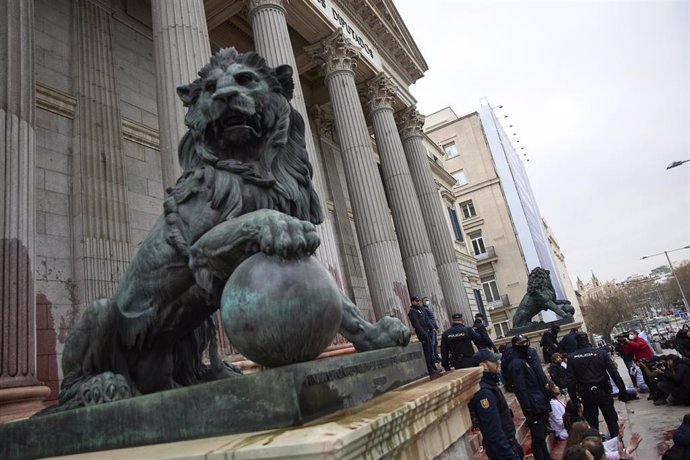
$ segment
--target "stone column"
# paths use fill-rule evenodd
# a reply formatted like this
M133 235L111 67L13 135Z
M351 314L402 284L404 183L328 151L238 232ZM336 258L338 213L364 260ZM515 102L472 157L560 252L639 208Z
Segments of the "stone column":
M269 65L273 67L286 64L293 68L294 90L292 105L301 115L305 124L305 140L308 156L313 169L313 182L324 213L324 222L316 228L321 240L321 244L316 254L317 258L326 266L345 291L350 290L351 282L343 273L341 259L338 249L333 220L329 214L326 202L329 196L322 158L318 155L310 125L293 49L288 32L284 0L247 0L249 21L250 19L256 52L263 56Z
M34 113L34 74L33 51L34 23L33 0L6 0L0 10L0 104L0 188L3 192L0 208L0 350L0 423L29 415L42 407L41 402L50 394L50 389L39 384L36 378L36 362L35 303L33 279L34 245L34 160L35 156Z
M185 110L176 93L177 86L194 81L200 68L208 63L211 53L203 0L151 0L154 48L157 78L157 99L163 184L166 188L174 185L181 172L178 160L178 143L187 130L184 123Z
M72 169L72 232L74 252L74 280L76 284L77 302L85 305L98 298L112 295L121 277L125 272L131 260L131 246L129 234L129 219L119 104L112 52L112 15L97 2L90 0L77 0L73 3L75 8L74 31L76 73L74 82L77 101L77 108L75 113Z
M406 308L409 303L409 296L399 248L396 240L392 222L371 145L371 141L356 87L353 69L359 56L359 49L350 42L340 29L328 38L305 49L308 53L321 62L332 104L335 123L339 138L347 182L366 274L374 308L377 318L387 315L394 315L407 322Z
M463 313L468 321L472 320L469 302L463 282L463 277L458 263L445 216L445 210L439 196L430 167L422 135L424 118L412 107L402 111L398 115L398 123L403 146L414 186L419 202L438 271L439 279L449 313L458 312Z
M396 126L392 104L395 96L396 90L389 78L383 74L379 74L367 86L368 105L382 169L384 186L391 206L409 289L412 295L427 296L431 298L439 324L448 327L449 319L425 225L425 221L412 181L399 133Z

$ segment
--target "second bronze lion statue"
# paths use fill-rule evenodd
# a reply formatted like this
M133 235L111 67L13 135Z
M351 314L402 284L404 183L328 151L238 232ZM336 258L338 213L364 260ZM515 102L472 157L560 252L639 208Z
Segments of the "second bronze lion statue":
M528 286L527 291L516 311L513 317L513 328L528 326L534 323L530 320L541 311L551 310L562 318L572 317L575 311L570 301L566 300L557 299L556 294L550 279L550 272L540 267L537 267L528 274Z
M213 320L225 282L240 263L258 251L290 258L313 254L320 242L314 226L322 221L322 211L311 181L312 172L304 142L305 122L289 103L293 92L292 69L286 65L270 68L257 53L240 54L233 47L217 52L192 84L179 87L177 92L187 109L185 121L189 130L180 143L179 160L184 171L174 187L167 190L163 213L141 246L111 299L98 299L87 308L65 343L62 363L64 376L58 404L46 412L94 404L239 374L239 370L223 362L218 353ZM387 316L374 325L367 323L355 305L342 295L343 319L339 330L359 351L407 344L411 335L399 320ZM208 347L211 365L202 364L202 355Z

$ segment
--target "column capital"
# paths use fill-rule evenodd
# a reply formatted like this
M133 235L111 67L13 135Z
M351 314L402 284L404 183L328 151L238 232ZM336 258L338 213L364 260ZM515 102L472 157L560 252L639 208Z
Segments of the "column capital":
M402 110L396 114L396 121L400 134L402 140L416 136L421 136L423 132L423 128L425 120L425 117L418 112L415 105Z
M320 106L315 104L309 110L311 118L314 120L319 136L324 136L333 140L336 141L336 135L333 114L325 110Z
M397 93L397 89L390 78L383 73L379 73L378 75L369 81L366 87L366 96L370 113L383 109L392 109L394 100Z
M250 20L251 22L252 17L258 10L266 8L267 9L271 9L279 11L286 15L287 14L285 6L290 0L244 0L245 6Z
M305 52L314 59L321 63L321 68L326 77L337 72L353 72L359 58L361 48L353 44L345 35L341 27L330 36L313 45L308 46L304 48Z

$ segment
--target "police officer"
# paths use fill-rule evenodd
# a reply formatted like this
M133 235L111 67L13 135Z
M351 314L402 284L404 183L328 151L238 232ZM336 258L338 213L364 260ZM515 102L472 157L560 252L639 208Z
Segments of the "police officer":
M615 437L619 434L618 418L614 405L609 378L609 374L616 385L621 389L619 399L624 402L628 400L626 388L609 353L604 349L592 348L586 333L578 332L576 338L577 350L569 354L567 371L568 391L573 400L582 402L584 410L584 417L592 428L599 429L598 414L600 409L606 423L611 437Z
M450 371L451 363L455 369L461 369L476 366L473 357L475 351L472 345L473 341L479 349L478 345L482 338L475 332L473 328L465 326L463 322L463 315L455 312L452 316L452 326L443 333L441 342L442 358L442 366L448 371Z
M490 337L483 322L484 318L480 312L475 315L475 320L473 325L473 329L480 335L481 339L479 343L477 344L478 348L489 348L494 350L494 352L498 352L498 350L493 342Z
M435 374L440 373L433 362L431 346L431 339L429 332L432 328L427 316L421 308L421 300L415 296L411 296L411 305L408 313L408 317L417 337L422 344L424 356L429 374Z
M515 437L516 432L512 414L503 394L499 388L500 355L494 353L487 349L480 349L473 357L474 361L483 368L483 375L480 384L480 389L472 398L469 404L469 408L474 426L480 429L482 436L482 442L486 453L489 460L523 460L523 452Z
M512 359L507 368L512 381L513 389L525 417L525 423L530 430L534 460L550 460L550 455L546 443L546 439L550 409L550 403L546 391L547 379L539 362L534 362L532 357L534 352L530 352L529 339L523 335L517 335L511 340L512 348Z
M558 334L560 330L560 326L556 324L553 324L550 329L544 332L541 339L540 344L542 348L543 358L544 364L548 364L552 362L553 355L558 352Z

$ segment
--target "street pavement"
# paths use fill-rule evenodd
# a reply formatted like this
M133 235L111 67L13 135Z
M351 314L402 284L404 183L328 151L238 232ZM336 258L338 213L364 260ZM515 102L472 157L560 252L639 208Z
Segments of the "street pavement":
M662 454L672 445L672 437L675 430L681 423L684 415L690 412L690 406L676 406L670 405L654 406L652 401L647 400L647 394L639 394L640 399L624 403L616 401L615 405L620 419L625 421L626 426L625 433L625 441L627 445L632 432L638 432L642 437L642 441L634 455L635 460L655 460L660 459ZM630 379L625 370L625 366L620 357L616 357L620 374L626 384L630 385ZM606 425L600 416L600 429L605 430Z

